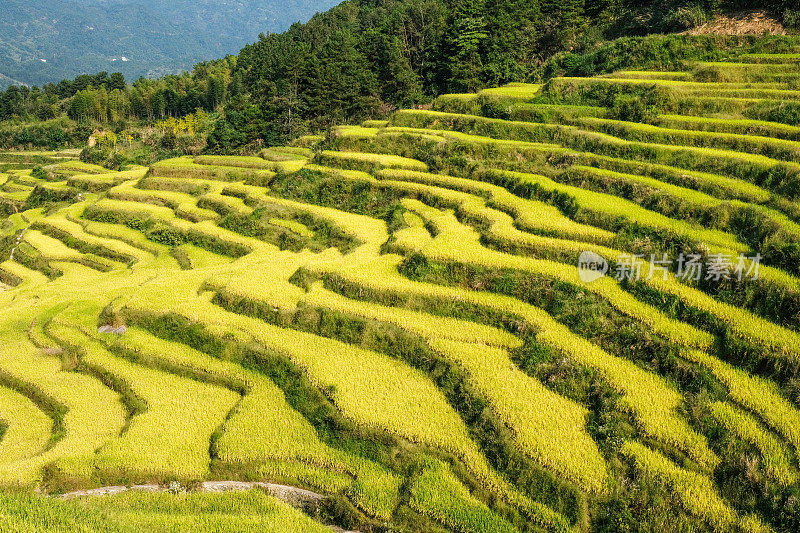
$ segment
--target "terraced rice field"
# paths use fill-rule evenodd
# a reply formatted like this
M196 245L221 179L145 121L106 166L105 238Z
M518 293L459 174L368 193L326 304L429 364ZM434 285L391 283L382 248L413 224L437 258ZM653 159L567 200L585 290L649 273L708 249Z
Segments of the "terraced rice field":
M47 521L98 530L123 530L133 517L157 530L226 523L234 529L321 530L328 517L347 517L353 528L410 527L428 531L608 531L609 522L628 531L640 512L667 515L664 531L797 531L800 433L800 126L761 117L763 109L800 102L798 57L762 54L722 63L687 64L681 72L626 71L596 78L557 78L544 85L515 84L468 95L443 95L430 110L400 110L387 120L344 126L297 146L267 148L258 156L188 156L116 173L52 153L43 169L23 168L26 158L14 154L15 167L0 176L0 415L0 486L56 492L112 485L192 485L209 480L269 481L314 490L335 503L336 512L316 521L258 492L234 496L137 494L68 503L22 496L0 496L0 529L37 528ZM624 117L608 94L661 97L654 113ZM594 277L577 268L586 251L604 271Z

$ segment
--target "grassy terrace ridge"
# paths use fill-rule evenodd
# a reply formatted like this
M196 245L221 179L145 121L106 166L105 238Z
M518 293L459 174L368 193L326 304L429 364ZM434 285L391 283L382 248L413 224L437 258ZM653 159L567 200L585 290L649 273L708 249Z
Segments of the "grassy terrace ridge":
M398 110L385 119L342 125L287 146L258 147L255 155L188 155L113 171L53 153L12 153L0 178L0 347L0 487L0 530L124 530L195 526L212 530L224 521L235 530L318 531L327 523L358 531L506 532L553 531L686 531L793 532L800 528L796 497L800 484L800 207L800 126L795 117L797 58L792 54L743 54L728 61L676 64L663 71L631 69L596 77L563 77L546 84L516 83L468 94L440 95L429 109ZM258 490L218 495L199 493L202 481L274 482L320 494L314 505L295 510ZM65 501L33 495L149 483L178 493L136 493ZM607 262L605 275L589 280L576 266L591 251ZM693 257L707 269L694 278L679 270L678 255ZM665 271L649 263L667 257Z

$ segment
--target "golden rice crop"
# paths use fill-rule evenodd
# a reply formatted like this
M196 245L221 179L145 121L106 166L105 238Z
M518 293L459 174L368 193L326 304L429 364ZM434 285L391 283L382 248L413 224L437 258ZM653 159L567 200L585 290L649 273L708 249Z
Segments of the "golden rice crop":
M575 199L581 208L600 213L609 217L623 217L631 222L656 229L673 232L687 237L698 243L705 243L712 249L719 249L736 253L749 251L749 247L736 239L733 235L717 230L709 230L683 221L670 218L653 211L648 210L630 201L611 195L588 190L573 186L562 184L544 176L532 174L506 171L492 171L499 175L517 180L521 183L534 184L548 191L557 191L568 195Z
M483 96L507 98L529 100L533 98L541 91L542 84L514 83L510 83L500 87L485 89L479 91L478 95Z
M564 215L554 206L534 200L524 199L512 194L508 190L493 184L473 180L442 175L396 169L384 169L375 174L380 178L425 183L438 186L434 188L417 189L461 205L465 212L475 216L485 205L485 201L475 195L488 196L489 202L513 214L516 223L528 229L538 230L547 234L555 234L580 240L595 242L610 242L615 235L611 232L587 225L575 222ZM471 194L457 194L452 189L460 190Z
M194 157L194 162L200 165L221 166L225 166L275 170L275 162L269 161L259 157L247 156L223 156L206 155Z
M144 177L147 173L149 169L146 167L137 167L124 171L110 173L96 174L77 174L70 176L67 180L68 185L81 189L87 189L91 191L104 190L112 187L129 180L138 180Z
M713 147L720 147L747 153L761 154L783 160L796 162L800 157L800 142L796 141L746 134L688 129L680 129L602 118L587 117L579 119L581 125L593 130L604 131L613 135L623 134L628 140L663 143L672 143L690 146Z
M493 410L515 433L517 444L537 461L592 492L601 492L605 489L606 471L604 460L585 429L586 412L584 408L553 393L515 367L506 349L519 347L521 342L509 334L496 329L463 321L348 299L316 286L302 300L312 305L394 324L427 339L431 347L449 360L460 366L468 373L470 382L489 400ZM559 412L558 420L551 417L552 412Z
M29 399L20 393L8 388L0 387L0 419L4 420L8 426L0 442L0 464L11 464L29 457L41 452L50 438L53 425L53 420Z
M286 355L307 374L310 381L328 393L330 398L345 416L367 427L387 431L412 441L433 446L452 454L462 461L484 486L500 495L506 500L531 512L542 513L538 506L510 486L490 468L485 458L471 439L462 421L440 392L424 374L382 354L353 347L335 340L320 337L300 331L279 328L259 320L231 313L202 301L196 301L191 307L181 306L181 314L208 325L223 324L245 332L267 348ZM338 369L335 374L328 370L334 367Z
M603 76L610 78L637 79L662 80L666 80L689 81L691 75L689 72L673 71L648 71L622 70Z
M459 365L468 373L470 382L489 400L491 408L504 423L515 434L515 443L527 454L541 464L592 493L604 493L607 489L607 468L603 457L585 427L588 412L583 407L552 392L517 368L512 362L507 351L501 348L440 338L434 338L428 341L431 347L447 359Z
M771 53L752 53L750 54L744 54L738 57L739 60L746 63L769 63L767 64L775 63L779 64L784 63L794 63L800 61L800 54L796 53L787 53L783 54Z
M656 289L677 297L688 306L711 314L719 319L728 326L733 334L753 344L762 346L772 351L777 355L781 355L796 361L800 356L800 335L794 332L755 315L743 309L721 302L702 292L680 283L672 278L665 280L658 276L654 276L645 282Z
M175 476L185 479L201 479L209 472L209 445L212 434L239 400L239 395L229 390L138 365L112 355L98 341L92 341L68 326L52 327L61 341L79 347L83 350L81 362L127 384L133 394L145 404L144 411L134 414L126 430L120 437L109 442L100 449L95 460L96 467L102 470L126 472L145 480L152 476Z
M0 270L8 274L17 279L22 280L22 284L39 284L48 282L48 278L40 272L32 270L14 261L5 261L0 264Z
M712 469L719 461L708 447L704 437L697 434L676 412L682 401L682 396L660 377L645 371L628 361L614 356L573 333L542 310L509 297L411 281L399 275L396 269L397 257L385 256L367 264L362 263L357 267L334 269L335 273L356 284L386 292L391 292L402 296L423 295L472 303L512 314L529 323L537 332L536 339L584 365L592 367L602 372L608 381L623 395L622 406L634 415L644 432L684 451L701 464ZM467 252L459 252L459 261L474 254ZM323 272L328 270L323 266L317 267Z
M214 358L181 344L160 339L133 327L119 340L119 345L134 352L145 360L187 368L194 372L228 381L243 393L242 400L225 423L224 431L217 444L219 458L237 464L269 459L298 460L336 468L337 463L332 457L331 452L318 438L314 429L303 417L289 406L279 388L268 379L233 363Z
M730 365L704 352L696 351L686 351L684 357L709 369L728 389L731 399L748 410L758 414L762 420L785 438L794 448L796 453L800 453L800 411L786 399L775 384L757 376L753 376L746 372Z
M67 246L59 240L44 234L36 230L30 230L25 233L24 241L32 246L46 259L56 261L75 261L79 262L85 259L87 256L74 249Z
M140 203L149 203L166 206L174 210L178 216L196 222L204 220L215 220L220 216L213 211L197 207L197 199L189 194L171 191L161 191L137 188L133 182L127 182L109 190L109 198Z
M274 177L275 172L271 170L219 165L203 165L196 163L192 157L182 157L158 162L152 166L151 174L160 177L174 177L197 178L225 181L254 180L260 183L267 183ZM291 168L297 167L297 162L291 161Z
M604 177L640 184L660 191L699 207L714 207L725 204L738 208L747 208L755 210L788 231L800 236L800 225L788 218L785 214L770 208L755 204L751 204L736 200L723 201L715 197L696 190L675 185L642 175L622 173L609 170L579 165L574 165L573 169Z
M753 517L739 517L735 511L725 503L716 491L710 478L701 474L680 468L663 455L637 442L628 441L623 444L622 453L634 462L638 470L664 483L676 495L687 511L706 520L711 525L720 530L730 530L740 526L744 531L755 532L765 532L770 530Z
M743 134L766 136L790 140L800 140L800 127L782 123L750 119L743 119L706 117L682 115L667 115L659 116L660 123L676 128Z
M331 492L338 492L346 488L356 504L373 516L389 519L397 503L400 478L367 460L330 448L320 441L314 429L303 416L289 406L281 390L267 378L233 363L214 358L178 343L163 340L132 327L120 341L120 345L134 352L146 361L180 367L210 378L222 380L243 393L242 399L225 422L222 434L214 446L219 458L229 463L242 465L260 464L259 470L265 476L281 476Z
M152 218L157 220L170 221L176 218L175 212L171 209L167 207L132 201L103 198L92 206L93 210L100 212L112 213L119 213L129 217L134 217L144 219Z
M338 126L333 128L333 132L338 136L360 139L367 139L375 137L378 131L376 127L356 126L351 125L349 126Z
M87 234L106 239L113 240L125 243L132 247L154 255L167 252L166 247L153 242L149 240L140 232L122 225L103 222L91 221L83 219L72 219L80 224Z
M519 531L513 525L493 512L480 501L473 497L451 472L448 466L440 461L431 459L427 461L423 470L415 479L410 489L411 497L409 504L412 508L439 521L456 530L467 533L476 533L490 531L500 533L511 533Z
M90 246L100 247L109 251L117 255L129 257L131 260L142 261L149 259L151 255L139 249L119 240L99 237L87 233L81 225L76 222L71 221L62 215L53 215L41 220L37 223L49 227L50 227L67 234L71 237Z
M288 504L260 490L252 490L247 492L209 493L194 492L178 494L131 491L99 498L83 498L64 501L60 499L40 495L0 494L0 527L5 531L64 531L109 533L119 531L142 531L188 533L251 531L270 533L324 533L330 530Z
M42 453L12 462L0 461L0 484L28 484L41 479L42 469L45 465L53 463L57 469L85 479L91 475L91 464L96 449L119 434L125 423L124 410L117 394L106 387L98 379L82 374L63 371L61 361L56 358L44 357L25 337L28 325L26 318L20 316L19 308L11 307L0 312L0 328L4 341L4 349L0 354L0 369L15 378L35 385L41 392L66 408L63 421L63 435L54 445Z
M475 264L493 268L522 270L551 278L580 287L599 295L608 300L618 310L650 326L653 330L682 345L708 347L711 343L710 336L688 325L669 318L652 306L641 302L625 291L609 276L590 283L582 281L575 266L548 260L536 259L499 252L485 247L480 243L480 236L475 230L462 224L451 214L446 214L428 207L416 200L405 200L404 205L413 209L437 228L437 236L424 248L423 253L433 259ZM602 251L612 251L604 248L597 248Z
M629 173L644 174L651 176L663 176L673 182L686 183L688 188L696 188L714 191L721 190L727 196L749 202L763 203L769 200L771 196L770 192L754 184L722 175L635 160L587 154L585 161L592 166L597 166L611 170L616 170Z
M203 195L198 201L198 206L209 209L221 214L235 213L247 216L251 214L253 210L249 207L239 198L224 195L217 193L209 193Z
M711 409L714 416L727 430L733 432L746 442L756 447L760 452L768 474L785 486L789 486L797 482L797 471L792 465L792 454L781 441L776 438L759 424L752 416L728 403L722 402L716 402L711 405Z
M285 219L272 218L267 221L271 224L279 226L287 229L303 237L313 237L315 233L306 226L298 221Z
M403 168L414 170L427 171L427 165L421 161L389 154L380 154L364 152L355 152L333 151L327 150L321 152L318 157L321 161L330 163L335 166L339 163L354 163L363 165L365 164L369 167L376 166L380 168Z

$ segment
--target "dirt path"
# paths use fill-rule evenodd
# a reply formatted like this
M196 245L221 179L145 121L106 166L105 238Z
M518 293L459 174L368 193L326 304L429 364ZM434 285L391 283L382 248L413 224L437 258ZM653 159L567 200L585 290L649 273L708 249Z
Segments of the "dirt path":
M260 489L289 504L297 504L314 503L324 500L326 496L298 487L261 482L225 481L208 481L200 484L195 491L203 493L215 493L231 491L245 491L255 489ZM151 484L149 485L117 486L111 486L70 492L57 496L62 499L72 499L80 497L101 496L113 495L128 491L161 492L168 492L170 487L159 485Z

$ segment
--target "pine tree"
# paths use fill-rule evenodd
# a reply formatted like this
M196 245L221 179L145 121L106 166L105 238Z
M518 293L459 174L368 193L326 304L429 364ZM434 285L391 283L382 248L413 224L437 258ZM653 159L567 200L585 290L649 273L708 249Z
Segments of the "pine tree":
M449 73L449 85L453 91L473 91L480 87L483 67L480 53L482 43L487 37L486 6L484 0L459 0L453 9L451 24L451 30L448 40L447 47L450 52L450 57L446 67Z

